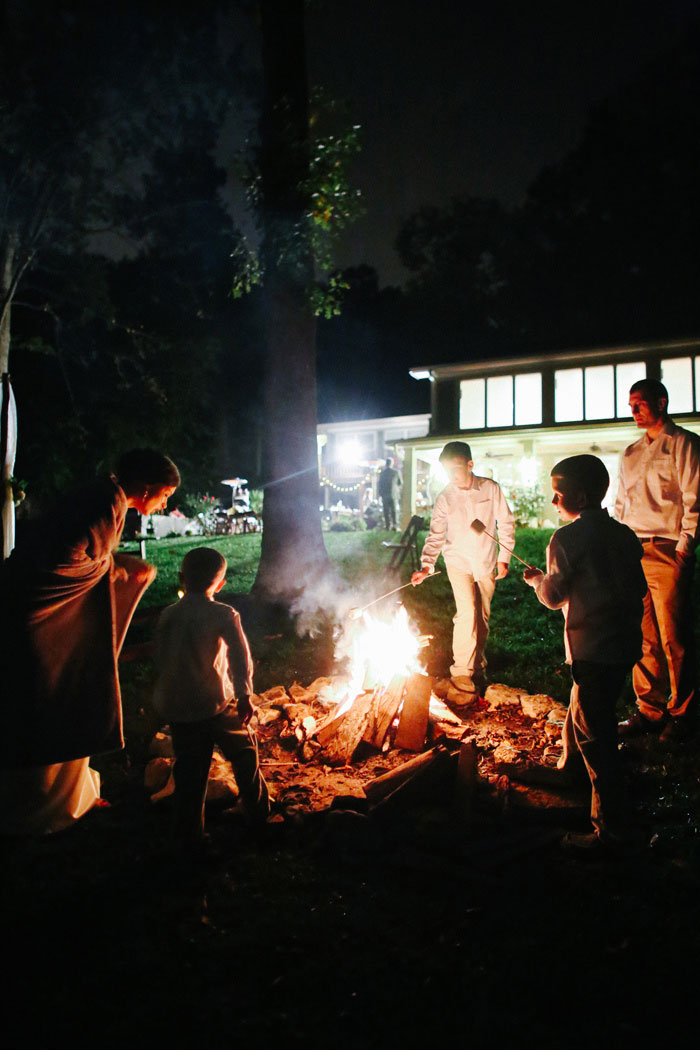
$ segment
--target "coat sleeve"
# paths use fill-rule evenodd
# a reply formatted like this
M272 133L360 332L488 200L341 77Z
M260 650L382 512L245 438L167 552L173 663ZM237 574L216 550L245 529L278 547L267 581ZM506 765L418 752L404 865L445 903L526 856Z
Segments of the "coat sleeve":
M495 501L495 513L497 525L497 534L499 542L499 549L497 558L498 562L511 563L511 551L515 544L515 518L501 489L498 485ZM501 542L505 544L505 548L501 546Z
M432 511L430 530L421 554L421 568L432 571L436 560L443 548L447 537L447 501L443 493L439 493Z
M223 636L228 648L229 674L233 683L236 699L249 696L253 693L253 661L248 641L242 626L239 614L235 610L228 608L227 612L231 614L226 616L226 625Z
M680 536L677 549L679 553L692 554L697 544L700 519L700 449L694 434L676 445L676 466L683 507Z
M571 567L565 550L555 534L550 542L547 551L547 573L539 579L535 587L536 594L542 604L551 609L560 609L568 602L570 595L570 589Z

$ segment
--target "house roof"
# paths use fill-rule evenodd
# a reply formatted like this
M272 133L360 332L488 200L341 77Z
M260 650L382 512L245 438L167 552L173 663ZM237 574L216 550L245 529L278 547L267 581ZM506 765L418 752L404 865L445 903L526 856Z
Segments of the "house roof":
M634 359L636 356L654 354L658 352L689 352L700 348L700 337L686 339L646 342L597 348L581 348L535 356L501 358L452 364L439 364L415 366L409 369L410 375L417 379L433 378L445 378L474 375L493 374L516 370L520 372L550 364L570 364L575 365L589 362Z

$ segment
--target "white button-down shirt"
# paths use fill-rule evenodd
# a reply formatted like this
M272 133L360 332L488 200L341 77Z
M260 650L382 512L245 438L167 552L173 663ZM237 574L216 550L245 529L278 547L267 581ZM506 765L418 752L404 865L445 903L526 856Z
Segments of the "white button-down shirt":
M669 419L660 434L652 440L645 434L636 442L626 448L621 458L618 493L615 508L615 517L629 527L641 538L659 537L677 541L679 553L692 553L697 543L700 520L700 437L677 426Z
M450 483L440 492L433 507L430 530L422 551L421 567L431 571L441 551L448 566L469 573L478 579L488 576L495 569L497 561L510 563L510 552L498 546L497 542L484 533L478 533L471 528L471 523L478 518L488 531L494 534L509 548L514 547L515 531L514 517L498 484L490 479L473 475L472 486L466 490Z
M252 694L253 663L248 643L238 613L226 604L217 602L201 593L186 593L180 602L166 608L159 619L154 640L154 662L157 678L153 705L163 717L178 722L190 722L210 718L222 712L235 699Z
M550 609L562 609L565 617L565 645L567 662L585 660L606 663L627 663L631 666L641 656L643 598L648 587L641 567L642 547L632 531L609 517L608 512L600 507L582 510L580 517L555 532L547 549L547 573L536 581L535 590L540 601Z

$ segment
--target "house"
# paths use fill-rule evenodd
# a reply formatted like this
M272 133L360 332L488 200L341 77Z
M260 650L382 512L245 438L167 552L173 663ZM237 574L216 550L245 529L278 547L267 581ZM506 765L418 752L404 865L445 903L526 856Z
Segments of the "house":
M669 411L677 423L700 434L700 339L691 339L569 351L526 358L497 359L472 363L427 366L410 369L414 378L431 382L431 420L428 435L406 438L397 443L403 450L403 489L402 518L405 523L411 514L429 509L445 481L438 459L441 448L448 440L463 439L471 445L475 472L495 479L513 499L538 491L545 496L544 509L536 516L540 524L557 524L549 503L549 474L553 465L564 456L590 452L602 458L612 478L606 505L611 506L615 499L620 451L640 436L629 410L628 397L630 385L645 376L660 379L669 390Z
M397 448L399 442L423 437L429 432L430 414L422 414L318 424L317 432L319 475L325 508L340 501L347 507L355 509L366 506L368 500L375 498L377 477L387 458L392 458L400 468L404 448Z

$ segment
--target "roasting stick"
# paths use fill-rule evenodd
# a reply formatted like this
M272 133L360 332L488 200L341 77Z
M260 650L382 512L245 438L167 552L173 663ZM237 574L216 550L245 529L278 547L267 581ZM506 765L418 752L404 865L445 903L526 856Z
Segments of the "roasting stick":
M350 611L349 615L350 619L359 619L360 615L368 608L389 596L412 585L410 581L409 582L394 589L368 603L364 606L360 608L355 608ZM436 571L438 572L431 573L429 577L441 574L441 570Z
M483 523L480 519L474 519L471 523L471 528L479 534L484 533L497 542L499 546L506 550L519 561L528 568L536 568L525 561L510 548L505 545L495 536L486 529Z

